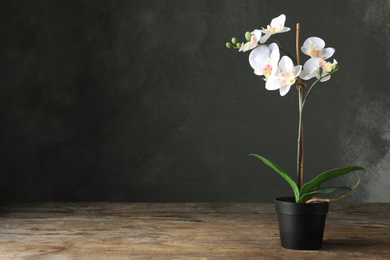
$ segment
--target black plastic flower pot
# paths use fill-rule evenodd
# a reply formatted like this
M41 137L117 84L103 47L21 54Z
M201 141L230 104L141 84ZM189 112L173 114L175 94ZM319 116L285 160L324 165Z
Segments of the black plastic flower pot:
M278 217L280 237L282 247L289 249L304 250L319 250L322 245L326 216L329 206L329 202L315 202L306 204L296 203L294 197L283 197L275 199L275 208Z

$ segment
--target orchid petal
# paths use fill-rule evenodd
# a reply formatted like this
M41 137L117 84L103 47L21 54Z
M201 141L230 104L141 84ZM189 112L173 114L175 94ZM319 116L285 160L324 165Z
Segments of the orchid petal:
M270 25L272 26L270 27L276 28L280 27L280 31L283 28L286 20L286 16L283 14L281 14L281 15L273 19L272 20Z
M251 40L244 44L242 44L239 50L240 51L245 52L249 50L251 50L257 47L258 45L258 41L260 40L261 36L261 30L255 30L250 34L252 34L251 39Z
M277 44L275 43L271 43L268 47L270 51L270 58L274 59L279 60L280 56L279 48Z
M270 33L267 33L260 38L260 43L262 43L266 42L271 35Z
M260 46L251 52L249 56L249 62L251 66L254 70L254 73L259 76L264 75L266 79L275 74L277 68L277 64L280 56L279 48L276 43L272 43L268 47L264 45Z
M289 92L291 85L287 85L289 86L282 86L279 90L281 96L284 96Z
M282 71L286 71L291 70L291 72L294 68L294 65L291 59L287 56L284 56L280 59L279 66L281 70Z
M330 47L326 48L325 47L322 51L322 56L324 60L325 58L325 60L329 58L335 53L335 49Z
M275 90L279 89L279 92L281 96L282 96L286 95L289 91L291 86L295 83L297 75L301 72L301 70L302 66L300 65L294 67L294 65L291 59L287 56L283 56L279 62L279 64L278 69L274 75L272 75L267 79L266 86L265 86L267 90Z
M315 43L316 47L319 49L323 49L325 46L325 41L318 37L308 37L310 38L306 39L303 45L303 47L307 48L307 50L309 46L313 43Z
M257 47L257 42L251 42L253 41L249 42L248 42L244 44L242 44L239 50L240 53L241 51L244 52L251 50Z
M263 45L264 46L260 46L251 52L249 56L249 62L251 66L254 70L257 70L266 59L268 56L269 58L269 49L268 47Z
M278 76L271 76L273 77L269 77L265 85L265 88L268 90L276 90L280 89L281 86L278 84L279 78Z
M302 66L300 65L296 65L298 66L295 66L293 71L295 76L299 76L302 70Z
M303 70L302 70L300 74L300 77L304 80L308 80L314 77L316 77L317 74L318 76L318 74L315 70L310 72Z
M251 34L255 36L258 43L259 39L260 40L262 33L262 31L261 30L257 30L257 29L251 32Z
M305 80L308 80L314 77L319 74L315 71L317 70L316 63L316 58L312 58L308 60L307 60L303 66L303 69L300 74L300 77Z
M311 59L307 60L303 66L303 70L307 71L311 71L316 69L316 62L317 58L309 58Z
M324 82L329 80L331 77L330 75L329 75L325 77L320 80L320 82ZM319 77L318 76L318 78L319 78Z
M263 74L258 70L254 70L254 74L258 76L263 76Z
M323 49L325 46L325 41L322 39L318 37L312 37L308 39L312 40L311 41L316 43L316 47L319 48Z
M291 29L288 27L284 27L285 22L286 20L286 16L283 14L281 14L281 15L273 19L272 20L270 26L269 24L265 30L263 27L262 33L264 33L264 34L260 39L260 43L262 43L266 42L271 35L278 33L283 33L288 31Z
M321 58L325 60L329 58L335 53L335 49L333 48L324 48L325 46L325 41L318 37L311 37L307 39L306 39L301 49L303 53L312 57L313 58Z
M291 28L287 27L283 27L279 33L287 32L291 30Z

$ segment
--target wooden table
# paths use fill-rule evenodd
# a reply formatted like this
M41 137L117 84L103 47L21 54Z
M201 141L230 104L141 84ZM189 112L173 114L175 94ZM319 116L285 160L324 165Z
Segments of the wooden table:
M281 248L279 238L276 216L273 203L98 203L79 203L48 202L44 203L3 203L0 207L0 259L390 259L390 204L354 203L331 203L325 231L323 247L320 251L298 251Z

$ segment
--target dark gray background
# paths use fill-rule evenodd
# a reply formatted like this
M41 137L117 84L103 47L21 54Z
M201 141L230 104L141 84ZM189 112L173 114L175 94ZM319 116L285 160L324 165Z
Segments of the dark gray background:
M390 89L389 85L390 25L390 1L337 0L320 2L298 0L290 1L209 1L168 1L154 0L132 1L85 1L80 0L20 1L0 1L0 76L0 120L0 201L62 200L67 201L170 201L271 201L275 197L293 194L282 178L249 154L258 153L278 163L295 177L297 125L297 94L293 87L287 96L265 90L263 80L254 74L248 62L248 53L238 53L225 48L225 43L233 36L243 39L244 33L268 25L273 18L283 13L287 16L286 25L293 30L277 37L288 50L295 51L295 23L301 23L301 44L309 36L319 36L336 49L335 56L341 69L327 82L317 86L305 110L305 180L331 168L358 165L366 167L368 173L357 173L342 179L339 183L353 185L360 177L363 183L346 201L389 201L390 178L388 174L390 163Z

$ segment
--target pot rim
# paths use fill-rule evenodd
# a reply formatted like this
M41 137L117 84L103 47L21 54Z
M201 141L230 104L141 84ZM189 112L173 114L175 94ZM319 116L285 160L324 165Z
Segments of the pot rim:
M280 214L299 215L322 215L327 214L329 207L329 202L324 202L302 203L296 203L294 197L280 197L274 199L276 212Z

